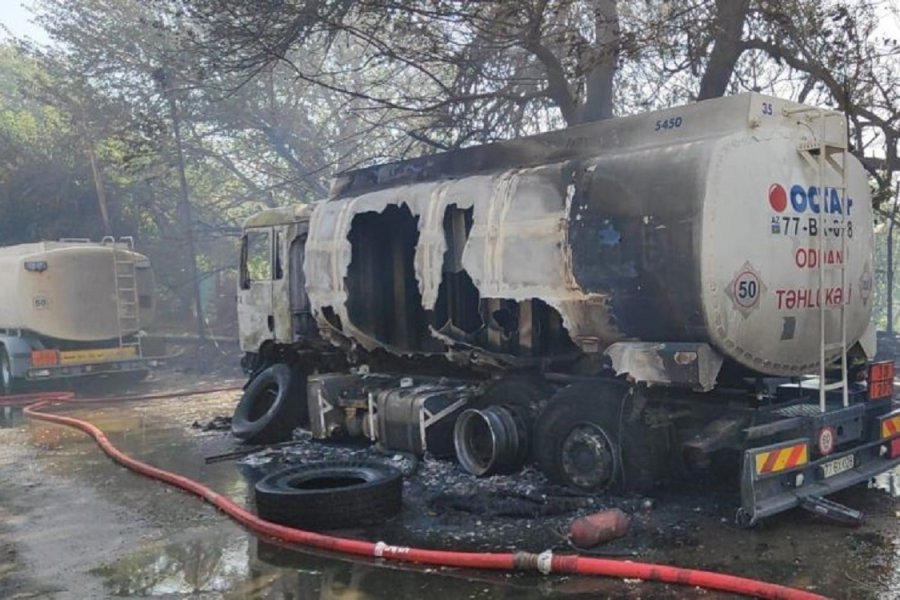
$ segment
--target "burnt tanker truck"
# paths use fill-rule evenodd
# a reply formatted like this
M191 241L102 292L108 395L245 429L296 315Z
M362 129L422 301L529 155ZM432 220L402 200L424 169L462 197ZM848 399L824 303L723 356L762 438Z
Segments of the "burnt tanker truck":
M873 216L865 171L849 152L843 115L753 93L348 172L336 178L329 198L311 205L264 211L245 222L238 299L243 365L250 379L233 418L233 432L250 443L284 439L298 423L318 438L365 437L391 450L449 456L475 475L510 472L532 461L551 481L585 491L636 490L729 464L740 477L741 505L736 518L742 526L795 506L845 515L850 511L823 498L900 464L900 407L893 397L894 363L873 363Z
M0 393L17 393L29 382L82 376L115 374L127 379L141 379L152 368L162 365L165 357L142 344L141 329L152 321L156 310L155 282L150 263L146 256L134 251L132 238L104 238L96 244L84 239L67 239L56 242L44 241L0 248Z

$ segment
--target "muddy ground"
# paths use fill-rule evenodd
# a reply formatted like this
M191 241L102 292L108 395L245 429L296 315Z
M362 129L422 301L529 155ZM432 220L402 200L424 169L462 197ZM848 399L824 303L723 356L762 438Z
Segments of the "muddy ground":
M19 410L0 409L0 598L346 598L540 598L544 597L721 598L729 596L657 584L592 578L500 574L389 565L304 552L254 537L212 508L187 495L135 475L109 461L85 435L56 426L23 420ZM739 530L731 524L736 498L727 482L708 481L643 497L577 499L561 514L530 518L521 515L544 510L541 498L563 496L534 471L477 481L449 462L425 459L405 482L404 513L374 529L343 532L351 536L432 547L572 551L559 533L575 515L617 505L633 516L630 534L600 551L613 557L719 570L813 590L837 598L900 598L900 502L884 492L862 487L846 491L837 500L867 512L867 522L855 530L833 525L796 510L771 519L754 531ZM239 392L221 392L163 400L71 406L63 410L99 424L115 444L147 462L193 477L240 502L252 505L251 482L280 465L325 457L351 457L387 461L410 473L415 465L402 456L378 454L369 448L327 445L307 440L290 449L205 465L204 458L239 448L227 432L191 427L231 413ZM177 365L126 392L184 391L241 382L238 372L218 362L186 369ZM98 395L122 392L115 386L100 384L84 393Z

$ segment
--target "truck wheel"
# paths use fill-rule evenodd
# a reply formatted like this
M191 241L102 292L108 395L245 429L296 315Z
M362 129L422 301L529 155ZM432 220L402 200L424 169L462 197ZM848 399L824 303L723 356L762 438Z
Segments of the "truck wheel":
M614 383L593 381L571 385L559 391L538 418L535 435L535 453L538 467L551 481L594 494L607 489L643 491L654 485L656 472L656 454L653 450L652 433L640 422L628 421L627 386Z
M402 476L399 470L384 464L372 462L340 462L336 461L287 468L267 476L255 485L255 497L257 512L261 518L280 524L301 529L326 530L353 527L368 523L378 523L400 511L402 504Z
M19 393L21 389L21 384L12 374L11 362L9 356L5 347L0 346L0 393L8 395Z
M238 438L250 444L263 444L279 442L289 439L295 427L308 420L305 379L300 372L282 363L269 366L250 382L236 408L232 420L232 433Z

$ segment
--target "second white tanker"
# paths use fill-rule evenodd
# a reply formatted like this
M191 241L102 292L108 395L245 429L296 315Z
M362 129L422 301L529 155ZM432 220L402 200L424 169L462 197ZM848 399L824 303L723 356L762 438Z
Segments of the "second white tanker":
M24 382L100 374L118 374L136 378L144 377L148 369L161 364L162 356L148 356L141 338L141 330L152 322L156 306L155 281L148 257L134 251L130 238L117 242L109 238L100 243L78 240L30 243L0 248L0 392L16 392Z

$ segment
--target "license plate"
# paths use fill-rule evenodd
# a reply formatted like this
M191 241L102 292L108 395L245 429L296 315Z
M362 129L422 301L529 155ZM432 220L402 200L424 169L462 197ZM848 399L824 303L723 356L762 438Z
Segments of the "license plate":
M855 464L855 456L851 454L822 464L820 467L823 478L828 478L839 474L854 468Z

